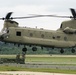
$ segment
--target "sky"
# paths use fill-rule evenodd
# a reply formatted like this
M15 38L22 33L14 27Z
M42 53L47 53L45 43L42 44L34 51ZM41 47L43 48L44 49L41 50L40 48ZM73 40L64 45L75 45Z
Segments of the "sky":
M43 15L57 15L66 16L70 16L72 15L69 9L72 8L76 9L76 0L0 0L0 17L5 17L8 12L12 12L14 13L10 16L15 17L19 17L17 16L22 17L31 16L36 14ZM23 27L27 27L36 28L34 27L48 29L53 30L57 30L60 26L63 21L69 20L71 19L64 18L48 17L44 17L42 18L38 18L22 19L17 20L19 19L14 20L17 21L19 24L19 26ZM1 20L0 21L0 30L1 30L3 26L3 22L5 21Z

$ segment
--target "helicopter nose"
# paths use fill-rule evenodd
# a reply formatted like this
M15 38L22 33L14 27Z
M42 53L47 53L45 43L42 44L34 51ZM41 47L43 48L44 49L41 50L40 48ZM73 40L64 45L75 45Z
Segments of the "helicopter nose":
M4 34L2 33L0 33L0 41L4 39L4 36L3 38Z
M6 38L8 35L6 33L0 33L0 41L3 41L5 37Z

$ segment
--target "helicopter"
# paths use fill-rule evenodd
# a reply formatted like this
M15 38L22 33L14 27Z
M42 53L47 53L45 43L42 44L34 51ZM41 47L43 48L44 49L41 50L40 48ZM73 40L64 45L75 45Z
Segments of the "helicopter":
M17 44L19 45L17 46L24 45L24 48L23 46L22 50L25 54L27 50L26 46L28 46L32 47L32 50L35 51L37 50L37 46L40 46L43 50L43 47L49 47L54 49L55 48L60 48L60 53L64 53L64 48L71 48L71 52L74 53L75 53L76 41L76 14L75 9L71 8L70 8L72 15L73 16L65 16L49 15L36 15L25 17L11 17L12 13L13 12L9 12L6 16L5 18L0 18L0 20L4 20L4 26L0 33L0 41L7 43L14 43L14 45ZM55 30L51 30L39 29L35 28L21 27L17 26L20 24L12 19L24 19L31 18L35 18L37 17L52 17L67 18L71 18L71 20L67 21L63 21L61 24L60 28L54 31Z

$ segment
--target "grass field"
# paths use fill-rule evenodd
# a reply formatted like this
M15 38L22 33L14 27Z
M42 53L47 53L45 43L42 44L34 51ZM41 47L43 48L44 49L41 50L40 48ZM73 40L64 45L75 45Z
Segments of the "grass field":
M39 63L48 64L52 64L55 65L53 64L62 65L75 65L76 67L76 56L74 55L26 55L26 60L24 61L32 63ZM5 65L7 66L0 66L0 71L29 71L42 72L47 72L60 73L65 73L72 74L76 74L76 70L67 70L53 69L47 69L43 68L39 69L35 68L37 69L31 68L25 68L17 67L9 66ZM1 55L0 57L3 58L14 58L17 56L13 55Z
M26 68L16 67L4 66L0 66L0 71L29 71L38 72L42 72L55 73L59 73L72 74L76 74L76 70L65 70L53 69L42 69L44 68L39 69L35 68L37 69Z
M40 56L37 55L35 56L26 56L26 62L37 62L49 64L61 64L59 65L63 64L67 65L65 64L70 65L68 64L72 65L76 65L76 56L63 56L65 55L62 56L58 55L60 56L56 55L58 56L54 55L53 56L47 55L40 55L42 56L38 55Z
M69 65L76 65L76 55L26 55L25 63L26 62L35 63L33 62L37 63L36 62L40 63L49 64L58 64L63 65L63 64L67 65L71 64ZM10 58L8 59L16 58L16 55L0 55L0 58Z

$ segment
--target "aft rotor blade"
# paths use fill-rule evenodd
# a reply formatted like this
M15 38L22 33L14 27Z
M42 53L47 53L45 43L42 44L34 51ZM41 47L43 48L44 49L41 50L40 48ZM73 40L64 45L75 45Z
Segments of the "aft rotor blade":
M65 18L72 18L72 16L63 16L51 15L36 15L34 16L45 17L54 17Z
M74 19L76 19L76 11L72 8L70 8L72 14Z

